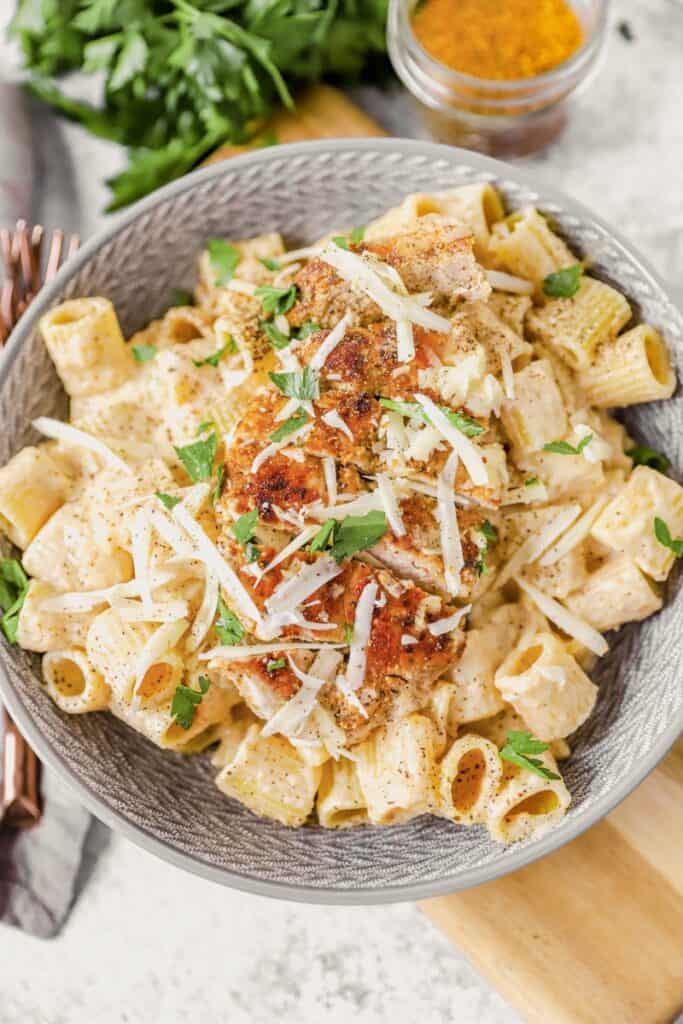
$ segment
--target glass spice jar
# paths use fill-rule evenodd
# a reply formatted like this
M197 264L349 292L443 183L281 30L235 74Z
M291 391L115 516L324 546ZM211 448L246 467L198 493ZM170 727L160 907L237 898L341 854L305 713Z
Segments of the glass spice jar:
M389 52L395 71L414 99L432 136L438 141L504 158L529 155L547 146L558 137L567 122L569 97L586 84L596 69L606 36L609 0L578 0L572 5L581 23L584 41L577 51L556 67L534 77L505 80L484 79L454 70L438 61L422 47L413 30L412 21L416 0L390 0L387 34Z

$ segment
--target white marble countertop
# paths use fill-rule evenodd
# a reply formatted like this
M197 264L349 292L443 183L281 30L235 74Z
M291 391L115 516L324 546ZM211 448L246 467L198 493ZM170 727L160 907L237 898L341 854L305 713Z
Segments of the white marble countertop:
M94 823L89 839L89 859L80 897L61 937L46 943L0 927L0 1024L177 1024L195 1022L331 1024L403 1022L477 1024L512 1024L519 1019L414 907L334 908L278 903L224 889L178 871ZM589 205L613 223L646 254L683 300L683 120L681 109L681 54L683 50L683 6L679 0L618 0L606 58L594 83L577 101L573 120L560 142L549 151L528 161L536 173ZM107 194L101 181L123 163L116 147L88 137L78 128L41 113L33 119L40 191L35 218L88 237L100 224ZM400 97L360 90L360 99L393 134L420 134L409 104ZM634 39L629 42L616 26L619 21L629 22Z

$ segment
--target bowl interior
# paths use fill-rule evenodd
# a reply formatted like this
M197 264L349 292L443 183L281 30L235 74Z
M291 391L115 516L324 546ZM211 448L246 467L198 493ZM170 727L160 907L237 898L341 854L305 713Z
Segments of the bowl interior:
M597 709L575 737L573 757L562 768L574 800L566 819L552 834L505 850L492 842L483 828L464 829L427 816L402 826L329 832L318 828L291 830L257 817L216 790L208 757L185 758L159 749L106 713L67 717L56 708L41 688L38 658L2 644L0 688L11 712L45 761L62 773L96 814L154 852L225 883L284 898L360 902L416 898L483 882L553 849L601 816L633 787L667 750L680 727L683 698L677 664L677 641L683 614L672 582L665 610L644 625L627 627L611 639L611 650L593 676L601 686ZM197 253L209 236L243 237L279 229L290 243L309 242L330 229L361 225L410 192L432 191L480 180L492 181L502 192L510 209L534 203L547 213L575 250L592 261L591 272L618 286L633 304L635 315L657 326L666 335L680 376L683 359L683 322L650 270L613 232L576 203L534 185L518 170L467 152L422 143L372 139L277 147L196 173L145 200L83 249L39 298L16 332L0 368L0 464L35 437L29 423L37 414L63 414L66 400L34 325L47 307L70 296L102 294L112 299L127 334L166 309L172 288L192 284ZM625 417L633 435L670 455L677 478L683 469L682 399L679 395L666 404L640 407Z

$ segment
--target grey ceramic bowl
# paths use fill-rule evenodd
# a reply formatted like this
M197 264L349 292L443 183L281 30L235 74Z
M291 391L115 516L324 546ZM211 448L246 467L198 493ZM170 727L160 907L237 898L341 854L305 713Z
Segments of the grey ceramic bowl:
M15 648L0 647L0 690L9 710L44 762L64 779L94 814L151 852L210 879L261 894L313 902L368 903L421 898L483 883L528 863L559 847L606 814L646 776L671 746L683 724L683 694L678 661L683 605L672 581L665 610L646 623L626 628L611 639L610 652L597 669L600 693L596 711L573 739L574 754L563 770L574 800L565 821L550 835L505 849L491 842L483 828L463 829L427 816L403 826L330 832L315 828L291 830L257 817L216 790L207 757L187 759L162 751L106 713L71 718L58 711L40 686L39 660ZM625 292L639 316L664 331L681 374L683 359L683 321L648 265L610 228L573 200L545 189L517 169L465 151L412 141L354 139L291 145L262 150L189 175L139 203L83 248L39 296L13 335L0 367L0 464L33 438L29 420L39 414L63 414L66 400L35 328L39 318L53 304L70 297L102 294L111 298L128 333L164 311L173 287L192 283L196 255L208 236L243 237L278 228L292 243L312 241L330 228L361 224L411 192L443 189L474 181L491 181L502 191L510 209L533 202L550 215L574 249L592 260L593 271ZM627 415L634 435L669 454L678 477L683 469L683 400L679 395L667 404L641 407Z

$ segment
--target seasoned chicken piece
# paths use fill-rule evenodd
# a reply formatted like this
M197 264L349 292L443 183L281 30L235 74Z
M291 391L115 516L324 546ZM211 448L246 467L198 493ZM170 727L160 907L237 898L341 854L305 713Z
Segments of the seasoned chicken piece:
M376 398L366 391L344 392L330 390L322 394L320 399L314 403L316 418L311 421L311 431L298 443L301 450L308 455L317 457L332 456L343 464L350 464L365 472L373 472L377 467L378 460L373 449L376 443L382 408Z
M437 362L447 336L417 326L414 328L415 358L408 363L399 363L397 356L396 325L392 321L384 319L363 327L349 327L342 340L328 356L320 373L321 379L326 387L357 391L361 389L379 396L412 398L414 392L419 390L419 371ZM319 331L309 337L296 352L303 364L308 364L327 337L329 331Z
M305 613L308 621L335 627L321 632L292 624L281 628L281 637L342 643L347 642L347 627L353 628L359 600L368 583L375 582L378 587L372 618L363 683L351 699L336 682L327 683L320 691L319 704L330 712L350 744L360 742L377 726L424 705L437 679L456 662L463 645L463 633L458 629L434 635L428 626L451 615L455 612L438 597L430 595L410 581L401 581L389 573L350 559L342 565L339 575L313 593L297 611ZM224 670L254 712L262 717L269 717L300 688L300 681L289 665L280 663L287 653L284 649L262 657L230 663ZM283 573L315 561L316 557L296 555L286 570L272 573L282 581L287 577ZM259 587L253 591L257 602L267 608L267 600ZM270 580L267 587L272 596L273 588ZM367 718L358 707L358 701L366 713Z
M462 224L439 217L426 216L410 229L393 237L351 247L354 252L371 254L397 271L409 293L430 292L434 303L448 308L461 299L486 299L491 290L484 273L473 255L473 238L463 234ZM314 258L296 275L295 282L299 291L298 300L288 315L291 324L297 327L310 320L322 326L333 326L346 312L352 312L355 323L362 325L381 319L382 313L374 301L342 279L332 267L319 258Z
M399 577L413 581L428 590L449 598L445 582L439 524L436 514L436 504L433 499L419 494L414 494L398 502L406 533L402 538L388 531L380 541L371 550L371 555ZM457 596L459 601L468 603L481 576L483 539L480 529L486 518L484 510L458 508L457 517L465 566L461 573L461 588Z

